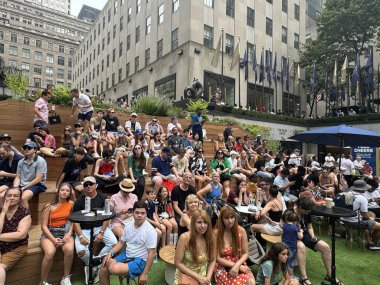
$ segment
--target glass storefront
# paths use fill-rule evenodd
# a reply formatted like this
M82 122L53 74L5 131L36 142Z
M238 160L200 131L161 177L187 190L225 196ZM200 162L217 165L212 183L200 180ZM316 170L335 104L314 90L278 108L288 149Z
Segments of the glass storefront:
M300 116L300 96L292 94L290 94L286 92L284 92L282 98L282 113L286 115L297 117Z
M204 100L214 103L218 105L223 105L234 106L235 102L235 80L232 78L224 76L223 77L219 74L204 71Z
M176 100L176 74L174 74L159 80L155 82L154 86L155 86L154 92L155 96L165 96L169 98L169 99Z
M256 110L264 112L270 111L275 108L273 97L273 89L266 87L261 86L256 84L257 85L250 83L248 84L247 97L247 102L249 109L254 110Z

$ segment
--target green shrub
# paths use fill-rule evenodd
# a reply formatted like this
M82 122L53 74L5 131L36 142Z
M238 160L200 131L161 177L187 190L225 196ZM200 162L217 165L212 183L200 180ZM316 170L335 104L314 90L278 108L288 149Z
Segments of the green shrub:
M160 97L152 95L146 94L148 95L142 95L138 97L136 101L132 104L132 111L139 113L142 113L147 115L162 116L167 116L168 111L172 106L172 100L164 96L160 96Z
M182 108L174 106L172 106L168 109L167 114L167 116L170 117L184 118L187 116L187 111Z
M268 140L267 141L267 147L268 149L273 151L274 152L278 153L281 149L281 142L276 140L270 139Z
M244 131L254 136L256 136L259 134L264 138L269 136L270 134L270 130L272 130L268 127L261 126L257 125L249 124L241 124L240 126L242 127Z
M1 95L0 96L0 101L6 100L12 98L12 96L8 96L8 95L3 94Z
M50 99L49 102L50 103L53 105L67 106L71 106L72 104L73 99L70 92L70 89L65 87L61 85L57 85L54 90L53 95Z

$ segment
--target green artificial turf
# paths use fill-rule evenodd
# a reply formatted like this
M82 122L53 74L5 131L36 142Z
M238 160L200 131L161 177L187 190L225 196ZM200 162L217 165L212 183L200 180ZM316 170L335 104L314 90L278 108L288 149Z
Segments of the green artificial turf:
M345 285L375 285L380 284L380 251L369 251L367 248L364 253L355 242L353 245L352 251L345 247L345 239L341 238L336 238L336 257L337 277L344 282ZM307 269L308 277L314 285L319 284L322 282L326 273L320 254L307 249ZM148 285L165 285L165 266L164 262L160 260L157 264L153 264L149 274L148 281ZM119 281L117 277L113 276L111 279L111 285L118 285ZM73 285L84 285L84 276L82 280L73 280ZM322 239L326 241L331 245L331 238L327 235L322 235ZM257 266L253 266L253 271L256 276ZM297 267L295 269L295 275L299 275L299 271Z

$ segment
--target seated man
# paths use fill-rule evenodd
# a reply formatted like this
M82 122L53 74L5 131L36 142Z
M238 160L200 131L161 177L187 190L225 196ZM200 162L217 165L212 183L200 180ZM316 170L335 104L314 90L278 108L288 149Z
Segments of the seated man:
M24 151L25 157L18 162L17 173L13 183L13 187L19 187L23 191L21 204L24 208L29 209L28 201L33 197L46 190L45 184L47 171L47 164L44 158L36 154L37 150L37 145L34 141L30 141L25 143L22 147Z
M127 120L125 124L125 129L127 133L128 136L134 136L136 130L142 130L141 125L137 120L137 113L132 113L131 115L131 119Z
M363 196L367 198L368 202L368 210L376 215L377 218L380 218L380 195L379 186L378 182L373 179L367 179L366 182L368 184L372 187L366 191L363 195Z
M57 193L59 188L61 184L65 182L71 185L75 191L80 192L84 189L81 182L83 178L87 173L85 173L87 169L87 163L84 158L85 154L85 150L81 147L74 148L74 158L68 158L66 161L61 174L57 182L56 187Z
M3 143L0 147L0 160L1 158L0 167L0 202L3 198L6 190L7 190L11 187L16 176L18 162L24 157L14 152L9 144Z
M290 193L290 189L288 188L296 183L295 181L289 182L288 175L289 177L289 171L288 169L284 169L279 172L279 173L274 180L273 184L277 186L278 186L280 192L283 196L284 199L286 203L291 202L290 204L298 199L297 197L291 194Z
M23 156L23 155L17 148L13 146L11 140L12 142L12 137L8 134L2 134L0 137L0 144L5 143L9 145L14 153L19 155Z
M85 271L86 284L88 283L89 267L88 268L90 254L89 249L91 227L88 223L74 223L74 230L76 235L75 240L75 246L78 256L85 264L84 272ZM83 178L83 193L75 202L73 208L73 212L81 211L85 209L85 201L86 197L91 198L91 209L96 208L104 208L105 196L96 190L97 186L95 178L91 176ZM105 245L100 252L99 256L105 255L117 243L117 239L109 227L109 220L94 223L94 242L103 242ZM98 267L93 268L94 280L96 281Z
M157 194L158 189L162 184L163 180L167 180L169 179L173 181L174 182L178 183L179 179L179 177L177 171L172 162L172 160L169 155L170 151L169 147L164 147L161 153L153 158L152 163L152 181L154 184L154 188Z
M179 132L183 131L181 125L178 121L177 117L172 117L170 122L167 127L167 139L169 139L173 134L173 128L177 128L178 133Z
M110 284L109 275L112 274L123 276L128 275L132 280L138 276L139 276L139 284L146 284L147 282L148 274L156 254L157 238L157 233L150 223L146 220L147 214L147 205L141 201L136 201L133 207L133 213L134 221L125 226L123 234L118 242L105 257L103 261L103 265L100 270L100 284L105 285ZM133 260L128 261L129 257ZM125 248L125 251L121 252Z
M274 175L266 170L266 164L268 164L271 159L271 157L269 154L265 153L262 158L258 159L255 163L253 167L257 169L257 175L262 178L264 177L273 178L274 176Z

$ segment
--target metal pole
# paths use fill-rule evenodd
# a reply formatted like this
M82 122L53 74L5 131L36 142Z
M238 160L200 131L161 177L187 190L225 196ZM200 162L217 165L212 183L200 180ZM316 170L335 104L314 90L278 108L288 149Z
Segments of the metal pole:
M296 99L295 92L295 79L296 75L295 62L293 57L293 93L292 91L293 95L293 109L294 117L296 117L296 113L295 115L296 110L295 105L296 107L295 103Z
M379 103L380 95L380 64L378 64L378 73L377 77L378 75L377 80L377 100L378 98L377 102L378 100L377 108L377 112L379 112L379 107L380 107L379 105L380 101Z
M221 99L224 100L225 104L227 104L226 96L225 98L224 85L224 28L222 28L222 38L221 42L222 48L221 65Z

